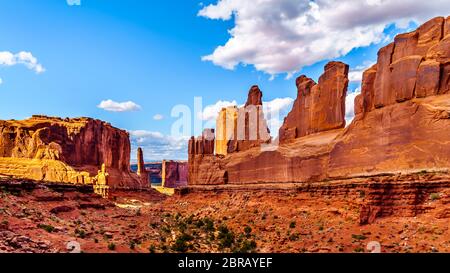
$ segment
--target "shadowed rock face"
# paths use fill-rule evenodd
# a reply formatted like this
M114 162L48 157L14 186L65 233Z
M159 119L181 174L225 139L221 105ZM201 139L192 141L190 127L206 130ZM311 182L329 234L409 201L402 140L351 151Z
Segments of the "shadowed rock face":
M88 118L64 119L41 116L34 116L29 119L21 121L0 121L0 173L5 175L12 174L21 178L25 178L55 182L82 183L90 183L91 177L96 175L103 163L109 171L111 187L140 187L140 181L132 176L130 172L130 143L128 133L113 127L109 124L101 121Z
M219 161L214 154L215 138L215 129L205 129L201 136L197 137L192 137L189 142L188 149L188 169L189 167L188 182L190 185L215 183L216 184L222 184L226 183L226 172L220 169L220 166L215 163Z
M163 187L170 188L178 188L187 186L188 174L188 163L180 161L163 161L162 166L162 183Z
M349 69L348 65L338 62L331 62L326 65L324 74L320 77L318 85L311 79L305 76L301 76L297 79L296 84L298 91L298 96L291 111L286 118L279 134L281 143L285 143L293 140L297 138L320 132L343 128L345 127L345 101L349 81L348 76Z
M280 144L267 151L258 147L220 157L211 156L204 160L197 159L191 167L197 172L189 178L195 184L229 184L306 182L362 176L374 176L381 173L416 172L423 170L450 170L450 74L450 47L449 18L438 17L427 22L415 31L397 36L394 42L381 49L378 55L378 62L364 73L362 84L362 94L355 99L356 118L345 130L345 99L348 82L348 66L338 62L332 62L327 65L318 83L303 75L297 79L298 98L280 130ZM208 174L213 165L216 173L223 173L220 179Z

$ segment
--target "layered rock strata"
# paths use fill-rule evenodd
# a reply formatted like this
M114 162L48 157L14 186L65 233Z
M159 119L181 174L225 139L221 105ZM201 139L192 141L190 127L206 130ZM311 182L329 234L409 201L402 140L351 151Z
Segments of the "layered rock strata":
M92 184L103 163L109 172L109 185L112 189L121 187L136 188L146 187L139 177L130 172L130 143L128 133L113 127L105 122L88 118L65 119L42 116L34 116L29 119L21 121L12 120L0 121L0 174L18 178L49 182L75 183L82 184Z

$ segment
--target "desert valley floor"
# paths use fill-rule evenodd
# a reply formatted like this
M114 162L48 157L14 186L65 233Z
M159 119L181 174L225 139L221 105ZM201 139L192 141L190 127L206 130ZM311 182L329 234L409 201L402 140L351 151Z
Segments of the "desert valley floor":
M419 174L415 177L372 178L372 186L360 188L357 181L334 182L328 187L299 187L294 185L275 188L249 185L245 191L217 187L209 189L191 189L189 194L179 194L169 197L153 190L138 192L113 192L109 200L103 199L90 192L89 188L79 188L71 186L45 186L23 181L3 181L1 185L0 212L0 252L39 253L71 252L74 241L81 246L79 251L87 253L108 252L131 253L202 252L256 252L260 253L281 252L297 253L314 252L370 252L367 246L371 242L380 242L382 252L450 252L450 235L448 221L450 214L450 192L436 190L447 183L436 174ZM370 224L364 224L363 207L378 197L383 199L384 207L379 215L386 213L391 215L369 220ZM391 186L381 189L377 187L377 179ZM425 185L414 179L425 179L436 181Z

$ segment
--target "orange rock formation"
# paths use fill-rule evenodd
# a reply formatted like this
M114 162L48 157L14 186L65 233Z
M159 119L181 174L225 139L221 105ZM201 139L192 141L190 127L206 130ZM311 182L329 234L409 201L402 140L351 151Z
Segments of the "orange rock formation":
M349 66L339 62L331 62L325 66L325 72L320 78L318 84L305 76L302 76L297 79L296 84L298 91L298 96L295 102L292 110L286 118L283 125L280 130L280 142L283 143L291 141L297 138L320 132L343 128L345 127L345 101L349 81L348 76Z
M65 119L42 116L34 116L29 119L21 121L12 120L6 121L0 121L0 174L22 179L30 179L38 181L86 184L93 184L98 171L104 163L109 175L109 187L114 188L136 188L147 187L147 184L134 174L130 173L130 143L128 133L113 127L109 124L101 121L88 118Z
M331 62L325 66L325 71L318 84L303 75L297 79L298 98L280 130L280 146L267 150L256 147L222 156L215 156L213 152L205 153L195 151L191 149L189 155L190 165L189 184L194 185L217 184L278 183L320 181L344 178L373 176L382 173L412 173L424 170L448 170L450 166L450 65L450 47L449 18L438 17L431 20L410 33L398 35L393 43L379 50L378 63L363 73L362 92L355 100L356 117L350 126L344 129L345 98L348 82L348 65L336 62Z
M229 142L237 137L238 117L238 108L233 106L231 107L223 108L219 114L216 123L216 131L215 150L216 155L228 155L228 148Z
M230 153L247 150L253 147L260 147L262 144L270 141L270 133L266 121L264 117L262 101L262 93L258 86L254 86L250 89L246 105L240 108L234 107L223 108L219 114L217 119L216 126L215 153L224 156Z

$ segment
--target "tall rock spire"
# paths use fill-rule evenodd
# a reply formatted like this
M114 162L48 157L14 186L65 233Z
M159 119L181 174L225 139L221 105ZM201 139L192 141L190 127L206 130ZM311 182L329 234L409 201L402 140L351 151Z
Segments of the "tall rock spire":
M143 152L142 148L139 147L137 150L137 162L138 166L137 170L137 174L140 176L145 173L146 173L145 166L144 158L143 156Z

